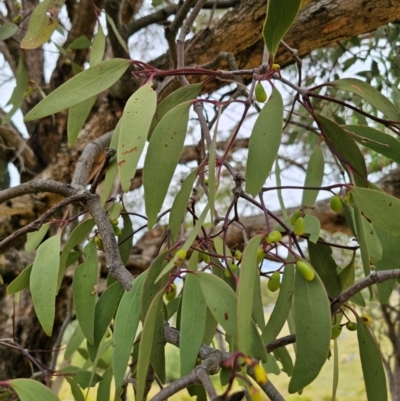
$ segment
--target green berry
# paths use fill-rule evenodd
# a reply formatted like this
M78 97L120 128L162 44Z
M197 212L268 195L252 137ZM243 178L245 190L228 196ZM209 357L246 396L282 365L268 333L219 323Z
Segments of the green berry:
M258 249L257 252L257 265L259 265L263 259L264 259L265 255L264 251L262 249Z
M313 268L307 263L306 262L302 260L298 260L296 263L296 267L298 272L301 274L304 279L308 281L312 281L314 279L315 275Z
M123 233L122 232L120 227L116 225L112 225L113 231L116 236L119 236Z
M343 207L342 208L342 203L341 199L339 195L335 195L331 198L330 203L330 207L332 211L337 212L341 212Z
M271 277L268 282L267 286L270 291L273 292L277 291L280 287L280 275L279 271L275 271L271 276Z
M177 286L173 283L171 283L167 288L165 295L165 297L167 301L171 301L175 299L177 290L176 287Z
M290 222L293 225L295 225L296 222L299 217L301 217L301 210L299 209L295 211L291 217Z
M303 234L305 229L305 221L303 217L299 217L296 221L294 225L294 227L293 231L295 235L299 236Z
M266 238L267 243L271 243L270 244L279 242L282 238L282 234L278 231L274 230L275 231L271 231Z
M258 102L260 102L264 103L267 99L267 94L263 86L260 82L258 82L255 87L255 97Z
M331 329L331 338L332 340L337 339L340 335L342 330L342 326L340 325L333 325Z
M229 263L229 266L233 274L234 273L235 273L237 269L237 268L236 264L233 263ZM225 269L224 272L225 277L227 277L227 278L231 277L231 274L229 270L227 269Z
M355 322L350 321L346 324L346 328L350 331L356 331L357 329L357 323Z
M174 265L178 265L182 264L182 263L186 258L187 252L185 250L181 249L177 251L174 257Z
M240 261L242 257L242 252L240 250L236 250L235 253L235 255L234 256L236 260Z
M98 249L103 250L104 248L102 238L98 235L97 234L94 238L95 245L96 245Z

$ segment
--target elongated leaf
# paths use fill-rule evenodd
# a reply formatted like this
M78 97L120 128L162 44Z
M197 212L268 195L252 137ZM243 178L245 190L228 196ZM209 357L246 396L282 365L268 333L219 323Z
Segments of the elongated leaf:
M197 272L196 275L200 282L204 297L211 312L220 325L223 327L227 334L237 338L237 330L236 319L237 314L236 310L237 302L237 298L232 288L221 279L211 274L201 272Z
M350 138L344 129L332 121L320 115L315 115L316 119L321 126L325 135L326 143L331 150L338 158L344 167L348 170L349 165L354 172L354 179L357 185L357 186L367 187L367 172L364 157L352 138Z
M84 35L82 35L73 40L68 47L70 49L86 49L90 47L91 43L91 41Z
M355 271L354 254L352 259L347 266L340 271L339 276L341 282L342 288L342 292L354 284L355 280ZM360 292L352 296L350 300L358 305L365 307L366 305L365 301L361 293L362 292Z
M366 126L358 125L347 125L342 128L344 128L358 134L353 136L354 139L361 144L394 161L400 164L400 143L397 139L374 128Z
M131 181L135 174L138 162L147 139L147 135L156 107L156 94L152 86L152 82L148 82L133 94L128 100L125 106L121 121L118 144L117 155L118 165L122 188L126 192L130 191Z
M111 86L120 78L130 65L130 60L114 58L103 62L86 70L70 79L51 93L31 110L25 117L23 121L29 121L41 118L58 112L71 107L100 93L107 89Z
M204 344L209 345L214 337L215 333L217 329L218 323L214 316L210 310L211 309L207 307L206 323L206 327L204 331L204 334L202 344Z
M36 249L39 244L40 244L47 233L50 227L49 223L45 224L43 224L41 228L38 231L30 233L27 234L27 241L25 245L25 249L28 253Z
M294 272L294 266L291 264L285 266L282 282L276 303L265 328L262 333L262 339L265 345L276 339L282 328L288 316L292 303L294 284L295 273Z
M60 372L70 374L73 378L79 385L80 387L84 389L95 386L95 384L102 380L100 375L91 371L83 369L76 366L70 365L60 369Z
M123 264L126 264L128 261L131 253L133 237L133 230L131 218L128 214L123 214L122 217L124 225L122 229L120 238L122 243L120 243L118 247Z
M279 375L281 371L277 362L273 354L269 354L268 357L267 362L262 364L263 367L266 373L272 373L276 375Z
M249 151L246 169L246 191L254 196L258 194L265 182L270 172L278 152L281 141L283 116L283 103L281 95L275 87L268 101L261 111L254 125L249 142Z
M198 169L195 169L187 176L182 184L181 188L175 198L171 208L168 226L171 234L172 241L176 241L175 240L178 234L185 214L189 199L191 194L194 181L196 178L198 173Z
M64 0L45 0L38 4L33 11L30 17L28 27L26 34L19 45L23 49L34 49L47 42L58 25L58 20L57 16L59 11L64 4Z
M255 276L255 280L253 296L253 300L252 315L255 322L261 330L265 327L264 309L262 297L261 284L263 283L260 278L260 274L256 274Z
M203 84L199 83L185 86L176 90L169 95L158 105L150 127L149 134L149 141L155 127L161 120L166 113L176 106L187 101L191 100L196 98L200 92L201 88Z
M97 32L94 36L90 56L90 66L94 66L98 64L102 61L104 54L106 42L106 39L101 25L98 21L97 28Z
M94 327L94 344L92 345L88 344L88 352L92 363L95 359L99 346L108 326L109 326L117 308L119 302L124 292L124 290L120 283L116 282L111 285L105 290L96 304L95 308Z
M355 237L357 236L357 232L354 219L354 208L342 201L343 212L347 223L351 231Z
M96 95L79 103L71 107L69 111L68 118L67 130L68 134L68 141L70 146L73 147L80 132L98 96Z
M94 321L95 315L96 293L95 287L97 283L98 275L98 262L96 246L91 240L85 248L86 259L84 263L77 268L74 273L73 286L73 294L75 309L78 321L87 340L90 344L94 344Z
M316 244L309 242L308 246L310 261L315 270L318 274L322 281L325 287L328 294L334 297L338 296L342 292L342 287L339 275L337 273L337 266L335 261L332 256L332 250L330 246L318 243Z
M111 387L111 383L113 375L113 372L111 367L109 367L104 373L98 387L96 401L108 401L112 398L110 398Z
M6 383L11 386L18 395L21 401L44 401L42 400L51 401L59 401L59 399L50 389L39 382L31 379L13 379L15 380L10 380Z
M362 221L363 217L362 217L360 208L356 204L354 210L354 215L355 223L357 231L357 240L360 247L361 258L364 272L365 276L370 275L370 265L369 254L365 236L364 227Z
M314 150L310 157L309 162L307 168L305 180L304 185L306 187L319 187L321 186L324 174L324 159L322 151L319 145ZM309 207L313 207L318 195L319 191L317 190L304 190L303 192L301 205Z
M317 217L316 217L312 215L306 215L304 219L304 232L308 234L310 234L309 239L309 241L313 243L317 243L318 240L320 235L321 226L320 222Z
M379 226L384 230L396 236L400 236L400 224L397 216L400 216L400 201L392 196L388 195L383 192L364 188L354 188L350 189L355 202L366 216L370 220L371 220L374 226Z
M289 377L292 375L293 369L293 364L292 359L289 353L286 348L287 347L282 347L275 349L273 352L274 357L282 364L282 371L286 373Z
M0 41L4 41L9 38L13 36L19 29L19 27L15 24L9 21L6 21L0 28Z
M82 391L75 380L73 380L70 376L66 376L66 379L68 383L70 386L71 392L73 396L75 401L85 401L85 398L82 392Z
M190 373L195 365L200 346L201 346L205 329L207 308L200 284L196 277L191 274L187 274L185 280L182 303L180 333L180 367L181 377Z
M105 13L107 21L117 39L119 43L126 52L128 54L129 54L129 50L127 45L125 41L122 38L113 20L109 15Z
M67 346L64 355L64 359L66 360L70 358L71 358L72 354L77 350L84 340L85 338L81 328L79 324L77 324L67 344Z
M131 351L140 319L140 303L142 288L147 273L144 272L134 280L132 288L129 292L125 292L121 300L115 319L113 342L114 347L112 359L112 363L115 380L115 385L117 389L121 387L126 371Z
M375 229L372 224L371 224L364 218L362 218L363 227L364 231L365 239L368 251L368 253L371 264L375 265L381 260L382 256L382 245L377 234Z
M355 94L359 96L365 100L385 115L391 120L400 121L400 112L382 93L365 82L357 79L351 78L343 78L328 84L328 86L334 87L335 89L347 91Z
M378 226L374 226L375 231L380 241L382 248L382 257L375 265L376 270L379 271L397 269L400 267L400 256L399 237L395 236L384 230ZM378 293L379 301L383 304L387 303L396 283L396 279L391 279L393 280L388 280L382 283L377 284Z
M336 395L338 386L339 376L339 363L338 348L337 339L335 339L334 342L334 349L333 354L334 356L333 360L334 364L333 371L333 377L332 396L332 401L336 401Z
M137 370L137 384L136 401L143 401L144 397L145 382L151 354L153 345L154 331L159 316L159 312L162 307L162 298L165 290L161 290L155 297L149 308L143 327L143 329L139 347L139 354Z
M384 401L388 400L386 380L380 350L370 332L361 319L357 316L357 334L362 368L368 401L374 401L379 400Z
M61 237L58 233L44 242L39 246L35 260L33 264L30 279L30 288L34 307L39 321L47 335L51 337L55 315L55 300L57 289L58 269L60 262L60 243Z
M267 15L263 30L263 37L267 48L273 60L280 43L280 42L295 20L301 7L302 0L268 0Z
M297 392L309 384L316 378L327 358L329 349L331 332L331 320L329 302L322 282L316 274L312 281L306 281L301 275L296 273L295 279L294 298L294 319L296 334L296 358L292 377L289 384L289 393ZM310 352L310 346L312 343L312 352Z
M181 154L186 134L190 107L192 102L188 101L175 107L166 113L153 132L146 157L143 170L143 180L146 211L148 218L148 226L150 229L154 225L165 198L170 183Z
M29 287L30 277L31 272L33 264L31 264L25 268L7 287L6 293L9 295L15 294Z

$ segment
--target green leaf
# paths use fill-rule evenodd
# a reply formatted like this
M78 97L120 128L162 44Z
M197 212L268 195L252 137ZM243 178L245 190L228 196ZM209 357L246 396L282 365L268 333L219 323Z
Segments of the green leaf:
M400 266L400 256L399 237L395 236L384 230L378 226L374 226L375 232L379 239L382 247L382 258L376 262L375 267L377 271L380 271L398 269ZM387 303L393 290L396 283L396 279L391 279L393 280L388 280L382 283L378 283L377 286L378 291L379 301L383 304Z
M310 234L309 239L309 241L316 244L319 238L320 232L321 227L320 222L317 217L310 215L306 215L304 219L304 231L305 233Z
M70 375L79 385L81 388L85 389L89 387L94 387L98 382L102 380L101 376L96 373L71 365L60 369L60 372Z
M305 180L304 185L306 187L319 187L321 186L324 174L324 159L322 151L320 146L317 146L314 150L310 157L309 162L307 168ZM304 189L302 197L301 205L309 207L313 207L318 195L319 190L308 190Z
M68 131L68 141L70 146L73 147L80 132L91 110L97 99L97 95L96 95L88 99L71 107L68 114L67 133Z
M114 58L103 62L82 72L70 79L51 93L31 110L29 112L24 119L25 122L38 119L58 112L67 109L104 91L114 84L124 73L130 65L130 60Z
M302 0L269 0L267 7L267 14L263 29L263 35L264 41L273 61L274 58L280 43L284 36L291 27L297 16L301 7Z
M342 288L342 292L354 284L355 280L355 271L354 254L352 259L347 266L340 271L339 276L341 282ZM365 307L366 305L365 301L360 291L353 296L352 296L350 300L360 306Z
M113 372L111 367L109 367L104 373L98 387L96 401L108 401L111 399L110 395L111 387L111 383L113 375Z
M86 36L82 35L73 40L69 46L67 46L71 49L86 49L90 47L92 43L91 42Z
M238 295L237 302L237 343L240 351L247 355L257 357L264 361L267 359L265 348L258 333L254 331L255 326L252 319L253 305L253 295L255 283L259 283L256 279L256 275L260 275L257 263L257 252L263 235L260 234L253 237L246 246L242 258L239 284L237 290Z
M199 280L204 297L207 303L207 305L214 317L223 328L227 334L237 338L237 313L236 311L237 299L236 295L230 286L221 279L212 274L200 272L196 272L196 276Z
M281 185L282 187L281 180L281 171L278 158L277 160L276 158L275 165L275 179L277 188L277 193L280 207L284 220L288 220L288 216L286 208L283 199Z
M276 375L279 375L280 373L280 369L278 364L273 354L269 354L268 357L267 362L262 364L263 367L266 373L272 373Z
M23 290L24 289L29 288L30 278L32 268L33 264L31 264L25 268L7 287L6 293L9 295L15 294Z
M327 358L329 349L331 332L331 318L329 301L324 286L317 274L312 281L305 280L301 274L296 274L295 278L294 299L293 303L294 311L294 319L296 335L296 358L292 377L289 384L289 392L293 393L302 389L313 381L319 373ZM312 352L310 352L310 346L312 343Z
M396 216L400 216L400 200L388 195L383 192L364 188L353 187L351 191L354 201L360 208L366 217L371 220L374 226L378 226L384 230L396 236L400 236L400 224Z
M150 127L148 140L150 140L152 134L155 128L167 112L168 112L176 106L180 104L196 98L200 92L201 88L203 84L199 83L197 84L187 85L176 90L170 94L158 105Z
M159 312L163 303L162 298L165 290L161 290L154 298L150 306L144 322L139 348L139 355L137 367L137 384L136 401L143 401L144 397L144 392L146 377L148 369L150 358L154 344L153 340L154 338L154 333L157 321L160 316Z
M362 217L360 208L356 204L354 210L354 215L355 223L357 231L357 240L360 247L361 258L364 272L365 276L370 275L370 265L369 254L365 236L364 227L362 221L363 217Z
M368 401L374 401L378 400L383 401L388 401L386 380L380 350L370 332L362 320L357 315L357 334L362 368Z
M285 266L282 281L277 300L265 328L262 333L262 339L264 344L268 344L276 339L282 328L288 316L292 303L294 283L294 279L295 275L294 270L295 269L293 264L289 264Z
M252 315L255 322L261 330L265 327L264 308L263 304L261 288L261 283L260 274L256 274L255 277L255 281L253 295L253 302Z
M322 128L325 135L326 143L332 152L332 153L336 155L346 170L353 173L354 179L357 186L367 186L367 172L364 158L360 150L352 138L351 139L344 129L332 121L320 115L315 114L315 118ZM351 171L349 171L349 166L351 167Z
M0 41L4 41L9 38L13 36L19 29L19 27L15 24L9 21L6 21L0 28Z
M85 401L85 398L82 392L82 391L75 380L68 376L65 377L65 378L68 383L69 383L72 395L73 395L75 401Z
M139 159L141 155L147 139L147 135L156 107L157 98L156 93L152 87L152 82L148 82L130 96L126 104L124 110L121 120L117 152L117 159L122 188L126 192L130 191L131 181L134 177Z
M397 139L374 128L366 126L358 125L347 125L342 128L358 134L351 136L362 145L369 148L386 157L396 162L396 163L400 163L400 143Z
M98 64L102 61L104 54L106 42L106 39L101 25L98 21L97 28L97 32L94 36L90 56L90 66L92 67Z
M400 112L382 93L365 82L357 79L351 78L343 78L326 85L331 86L338 90L341 90L353 93L359 96L365 100L385 115L391 120L398 121L400 120Z
M214 337L217 327L218 323L214 316L208 307L207 306L206 314L206 318L205 331L203 337L202 343L208 345L210 344Z
M122 38L113 20L109 15L105 13L107 21L117 39L117 40L126 52L128 54L129 54L129 50L126 43Z
M7 384L12 387L19 397L21 401L44 401L42 400L51 401L59 401L59 399L49 388L38 382L34 380L28 379L16 379L7 381Z
M182 303L180 333L180 368L181 376L188 374L193 370L202 341L205 329L207 308L200 284L193 274L187 274L185 278Z
M338 348L337 339L335 339L334 342L334 349L333 356L334 354L333 378L332 397L332 401L336 401L336 395L338 386L339 376L339 363Z
M57 27L59 21L57 17L59 11L63 5L65 0L45 0L38 4L33 11L30 17L26 34L19 45L23 49L35 49L49 40L52 34Z
M96 246L92 240L86 246L84 251L86 256L85 262L81 265L77 267L74 273L73 284L73 297L77 319L87 340L90 344L94 344L94 324L96 300L96 292L95 287L97 283L98 275L98 259Z
M175 198L171 208L168 227L171 234L172 241L175 241L180 229L186 210L192 190L193 184L197 176L199 170L196 168L186 177L182 184L180 189Z
M164 201L167 191L180 157L186 135L190 107L192 102L188 101L175 107L166 113L154 130L149 145L143 169L143 182L146 211L148 218L148 227L151 228L156 223L158 214Z
M124 290L120 283L116 282L112 284L105 290L96 304L95 308L94 325L94 344L92 345L88 343L87 346L89 355L92 362L95 360L101 341L107 330L108 325L109 326L114 315L120 300L124 292Z
M72 335L71 336L67 344L67 346L64 355L64 360L71 358L72 354L77 350L84 340L85 338L80 325L78 324L77 324Z
M45 224L43 224L41 228L38 231L29 233L27 235L27 241L25 245L25 249L27 252L31 252L36 249L39 244L40 244L47 233L50 227L49 223Z
M122 214L122 218L124 225L122 229L120 238L122 243L120 243L118 247L120 253L121 259L124 265L128 262L131 253L133 237L133 231L132 222L129 214Z
M342 286L339 275L337 273L337 266L335 261L332 256L332 250L330 246L323 244L319 243L315 244L308 242L308 246L310 261L312 265L322 281L325 287L328 294L335 297L339 295L342 291Z
M264 184L270 172L278 152L281 141L283 117L283 101L281 95L275 87L268 101L259 114L253 127L249 142L249 149L246 170L246 191L253 196L256 196Z
M370 261L374 266L381 260L382 256L382 245L373 226L364 218L362 218L363 228L367 247Z
M44 242L39 246L30 276L30 287L33 303L38 319L46 334L51 337L55 315L55 300L57 289L58 269L60 262L60 245L61 235L57 234Z
M120 388L124 379L131 351L140 319L140 302L142 291L142 287L147 274L147 272L144 272L134 280L132 288L129 292L125 292L120 302L115 319L113 342L114 347L112 359L112 363L115 380L115 385L117 389Z
M356 237L357 233L357 232L354 219L354 208L342 201L343 212L347 223L354 236Z
M286 347L282 347L275 349L273 352L274 357L282 364L282 371L286 373L289 377L292 375L293 371L293 364L292 359Z

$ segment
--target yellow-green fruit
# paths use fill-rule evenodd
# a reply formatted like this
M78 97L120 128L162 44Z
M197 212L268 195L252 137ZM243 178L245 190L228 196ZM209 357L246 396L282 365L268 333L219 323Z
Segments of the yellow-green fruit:
M278 64L273 64L271 68L271 69L275 70L279 70L280 69L280 65Z
M355 322L350 321L346 324L346 328L350 331L356 331L357 329L357 323Z
M260 364L256 364L253 369L254 371L254 377L257 383L262 386L263 385L265 385L268 381L267 375L263 368Z
M340 325L333 325L331 329L331 338L332 340L337 339L340 335L342 331L342 326Z
M299 236L303 234L305 229L305 222L303 217L299 217L296 221L294 225L294 227L293 231L295 235Z
M265 102L267 99L267 94L263 86L260 82L258 82L255 87L255 97L258 102Z
M198 256L199 261L203 261L208 264L209 262L210 264L210 256L207 254L203 253L199 253Z
M296 222L299 217L301 217L301 210L299 209L295 211L291 217L290 222L293 225L295 225Z
M300 260L296 262L296 266L297 270L302 276L305 280L310 281L311 281L314 279L315 275L314 271L310 265L304 261Z
M232 263L230 263L229 266L233 274L234 273L235 273L237 269L237 268L236 264ZM231 277L231 274L229 270L227 269L223 271L225 272L224 273L225 277Z
M116 225L113 225L112 227L115 235L118 236L120 236L122 232L120 227Z
M111 224L115 226L118 225L118 219L112 219L111 222Z
M234 254L236 260L240 261L242 257L242 252L240 250L236 250L235 252L235 256Z
M257 264L260 264L263 259L264 259L265 255L264 251L262 249L258 249L257 252Z
M271 231L266 238L266 241L269 243L275 243L279 242L282 238L282 234L278 231L274 230L275 231Z
M344 198L343 200L345 202L343 203L350 204L352 198L351 193L348 193Z
M342 204L341 199L339 195L335 195L331 198L330 203L330 207L332 211L337 212L341 212L342 210Z
M270 291L273 292L277 291L280 287L280 273L277 271L275 271L271 276L268 282L267 286Z
M165 295L165 297L167 301L171 301L175 299L177 290L176 289L176 285L173 283L171 283L167 288Z
M371 317L369 315L365 314L364 314L360 316L361 320L363 321L366 326L370 326L370 325L372 321Z
M177 251L174 257L174 265L178 265L182 264L182 263L186 258L187 252L185 250L181 249Z
M94 241L98 249L102 250L104 249L103 242L100 236L96 235L94 238Z

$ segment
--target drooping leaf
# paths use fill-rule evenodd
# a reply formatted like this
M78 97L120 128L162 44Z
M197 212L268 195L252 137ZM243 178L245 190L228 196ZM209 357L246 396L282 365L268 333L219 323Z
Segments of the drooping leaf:
M33 264L30 276L30 287L33 303L38 319L46 334L51 337L55 315L55 299L57 291L57 283L60 260L60 245L61 235L58 234L51 237L41 244L38 249L35 260Z
M69 376L64 377L70 386L71 392L73 396L75 401L85 401L85 398L82 391L76 381Z
M106 39L101 25L98 21L97 28L97 32L94 36L90 56L90 66L94 66L98 64L102 61L104 54L106 42Z
M301 7L302 0L268 0L267 14L263 29L263 35L264 41L273 61L274 58L280 43L284 36L290 28L295 20Z
M74 273L73 284L73 297L77 319L87 340L90 344L94 344L94 320L95 316L96 294L95 285L96 287L98 276L98 263L97 250L94 241L90 241L86 246L84 251L86 255L86 259L84 263L77 267Z
M177 106L166 113L153 132L144 164L143 173L143 181L146 212L148 217L148 226L150 229L154 225L165 198L167 191L180 157L186 135L190 107L192 102L188 101Z
M126 264L128 261L131 253L133 236L133 230L131 218L128 214L122 214L122 218L124 225L122 229L120 238L122 243L120 243L118 247L123 264Z
M370 275L370 265L369 254L365 236L364 227L362 221L363 217L362 217L360 208L356 204L354 208L354 218L357 231L357 241L360 247L361 258L363 266L365 276Z
M371 220L374 226L378 226L396 236L400 236L400 224L396 216L400 216L400 200L389 195L383 192L364 188L353 187L351 191L354 201L369 220Z
M116 58L101 62L95 66L88 69L75 76L69 80L52 92L44 99L25 115L24 121L29 121L41 118L69 108L102 92L110 87L120 78L130 65L130 60Z
M357 334L362 368L368 401L374 401L379 400L384 401L388 400L386 379L385 376L385 372L382 363L382 359L380 350L370 332L362 320L357 315Z
M89 356L92 362L95 360L99 346L108 326L109 326L117 308L119 302L124 292L124 290L120 283L116 282L112 284L105 290L96 304L95 308L94 325L94 344L92 345L88 343L88 350Z
M381 260L382 256L382 245L380 240L372 224L371 224L364 218L362 218L364 233L367 247L370 261L374 266Z
M309 239L309 241L316 244L319 238L321 226L320 222L318 218L312 215L306 215L304 219L304 233L310 234Z
M194 181L196 178L198 173L198 169L195 169L186 177L182 184L181 188L175 198L171 208L168 226L171 234L172 241L175 241L178 234L185 214L189 199L191 194Z
M253 128L249 142L249 150L246 171L246 191L252 195L256 196L264 184L270 172L278 152L281 141L283 117L283 103L282 96L275 87L268 101L259 114Z
M310 281L305 280L300 273L295 275L294 299L293 303L294 311L294 318L296 337L296 358L292 377L289 384L289 393L297 392L309 384L316 378L327 358L329 349L331 332L331 319L329 301L325 291L324 285L317 275ZM312 344L312 352L310 352L310 344Z
M182 303L180 331L180 368L181 376L188 374L193 370L202 341L205 329L207 306L199 282L193 274L187 274L185 278Z
M343 212L347 223L351 231L356 238L357 232L354 219L354 208L342 201Z
M109 401L110 399L111 385L113 374L112 367L109 367L104 373L98 387L96 401Z
M267 323L262 333L262 339L265 345L276 339L282 328L288 316L292 303L294 283L295 274L294 269L294 265L288 263L285 267L282 281L277 300Z
M398 109L391 103L389 99L382 94L382 93L365 82L354 78L345 78L326 84L329 86L331 86L338 90L341 90L353 93L359 96L365 100L391 120L400 121L400 113Z
M126 43L122 38L112 18L106 13L105 13L107 21L117 39L118 42L126 52L128 54L129 54L129 50L128 47Z
M117 157L119 173L121 181L122 189L126 192L130 191L131 181L135 174L138 162L147 139L147 135L156 107L156 93L152 87L152 82L148 82L130 96L126 104L124 110L121 120L117 152Z
M41 228L38 231L29 233L27 235L27 241L25 245L25 249L27 252L31 252L36 249L39 244L40 244L47 233L50 227L49 223L45 224L43 224Z
M277 193L280 207L284 220L288 220L288 215L284 202L282 194L281 185L282 187L281 180L281 171L278 158L277 160L276 158L275 167L275 177L277 189Z
M9 295L15 294L23 290L24 289L29 288L30 276L33 264L31 264L25 268L7 287L6 293Z
M325 166L323 154L320 146L317 146L314 150L310 157L309 162L307 168L305 180L304 185L306 187L320 187L324 176L324 166ZM301 205L309 207L313 207L318 195L319 191L317 190L310 190L304 189L302 197Z
M353 173L354 179L357 186L367 187L367 171L364 158L360 150L352 138L351 139L344 129L332 121L320 115L315 114L315 117L317 121L321 126L325 135L326 143L331 150L338 158L344 167L349 171L349 165Z
M19 397L21 401L44 401L42 400L51 401L59 401L59 399L49 388L45 386L41 383L32 379L15 379L7 381L7 384L12 387Z
M83 35L76 38L72 41L68 47L71 49L86 49L90 47L91 43L91 41L85 36Z
M68 374L78 383L80 387L84 389L95 386L98 382L102 380L102 377L98 374L93 372L73 365L69 365L59 370L64 374Z
M157 321L160 316L159 312L162 307L162 298L165 290L161 290L154 298L150 306L144 322L142 334L139 347L139 355L137 367L137 384L136 401L143 401L144 397L145 382L148 368L153 345L154 333Z
M95 102L96 102L97 96L94 96L86 100L71 107L70 111L69 109L67 128L69 146L73 147L80 132Z
M4 41L9 38L13 36L19 29L19 27L15 24L9 21L6 21L0 28L0 41Z
M361 144L394 161L397 163L400 163L400 143L397 139L374 128L368 126L356 125L347 125L342 128L344 128L351 131L358 135L353 136L354 139Z
M253 295L253 300L252 315L255 322L261 330L265 327L264 307L263 304L261 286L262 283L259 274L255 274L255 281Z
M292 375L293 369L293 364L292 359L289 353L286 348L287 347L282 347L275 349L273 352L274 357L282 364L282 371L286 373L289 377Z
M143 283L148 272L144 272L133 281L132 289L128 292L125 292L120 302L115 319L113 342L114 347L112 359L113 372L115 380L115 385L117 389L121 387L126 371L131 351L140 319L140 301Z
M334 297L338 296L342 292L342 287L339 275L337 273L337 266L335 261L332 256L332 250L330 246L320 243L314 244L309 241L308 246L310 261L312 265L322 281L325 287L328 294Z
M65 0L45 0L36 6L31 15L29 20L27 32L26 33L20 44L21 49L34 49L47 42L58 25L59 21L57 17L58 13L63 5Z
M276 375L279 375L281 371L277 362L273 354L269 354L268 357L267 362L262 364L263 367L266 373L272 373Z
M67 344L67 346L64 355L64 359L66 360L70 358L71 358L72 354L77 350L84 340L85 338L81 328L79 324L77 324Z
M207 306L206 319L205 330L202 342L204 344L209 345L213 339L217 328L218 323L214 316L208 307Z
M157 124L159 123L166 113L176 106L180 104L196 98L200 92L201 88L203 84L199 83L197 84L187 85L176 90L170 94L164 99L161 102L157 107L156 111L151 124L149 132L149 141L153 131Z
M336 401L336 395L338 386L339 376L339 363L338 348L337 339L335 339L334 342L333 360L334 364L333 371L333 376L332 397L332 401Z
M347 266L340 271L339 276L341 282L342 288L342 292L354 284L355 280L355 271L354 254L352 259ZM361 292L357 293L349 299L358 305L359 305L365 308L366 304Z

